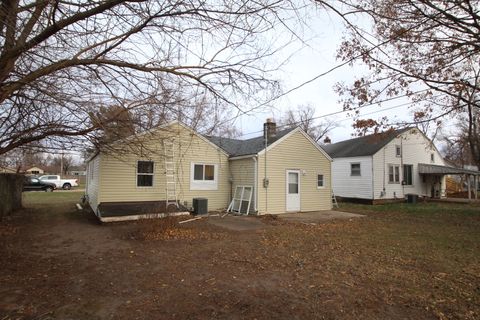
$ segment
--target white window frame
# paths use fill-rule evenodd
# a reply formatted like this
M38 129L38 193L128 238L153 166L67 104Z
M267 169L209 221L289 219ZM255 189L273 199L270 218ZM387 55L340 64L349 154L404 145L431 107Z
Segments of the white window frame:
M361 163L359 162L353 162L351 163L350 164L350 176L354 177L361 176ZM358 174L353 174L353 165L356 165L357 163L359 167Z
M219 167L218 164L214 163L200 162L191 162L190 171L190 190L218 190L218 171ZM202 166L210 165L214 167L214 180L195 180L194 177L194 171L195 165L204 165Z
M155 174L156 168L155 161L146 159L140 159L142 160L137 160L135 168L135 173L136 171L135 178L135 183L136 187L142 189L149 188L153 188L155 185ZM152 162L153 166L153 172L151 173L139 173L138 170L138 166L139 162ZM138 183L138 176L140 175L148 175L152 176L152 185L150 186L139 186Z
M391 184L400 184L400 175L401 177L400 169L400 165L398 164L390 164L389 163L387 172L388 178L388 183ZM393 172L393 181L390 180L390 168L392 168ZM399 170L398 171L398 177L396 174L395 169Z
M402 152L401 147L400 145L395 145L395 153L396 157L400 157L402 156Z
M317 185L317 189L321 189L325 188L326 181L325 180L325 175L321 173L317 173L317 179L316 183ZM319 180L319 176L322 176L322 184L320 187L318 184Z

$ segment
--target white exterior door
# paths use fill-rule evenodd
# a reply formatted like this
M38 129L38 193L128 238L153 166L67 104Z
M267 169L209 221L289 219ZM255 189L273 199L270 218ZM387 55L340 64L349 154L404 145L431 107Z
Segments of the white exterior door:
M286 173L286 211L300 211L300 170L287 170Z

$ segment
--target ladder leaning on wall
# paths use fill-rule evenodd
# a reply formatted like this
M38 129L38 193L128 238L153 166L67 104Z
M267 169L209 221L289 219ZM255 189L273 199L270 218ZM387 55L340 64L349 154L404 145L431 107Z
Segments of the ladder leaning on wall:
M331 193L332 201L332 206L335 206L333 207L339 208L336 198L335 194L334 193L332 189Z
M176 178L175 155L175 147L174 140L164 139L163 142L164 160L166 183L166 210L170 205L174 205L178 208L176 184L177 176Z

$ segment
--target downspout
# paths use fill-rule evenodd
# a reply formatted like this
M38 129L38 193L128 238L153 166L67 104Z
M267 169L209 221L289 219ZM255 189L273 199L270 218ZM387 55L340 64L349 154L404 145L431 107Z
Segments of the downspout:
M257 198L258 200L258 169L257 164L258 166L257 157L257 156L252 157L254 164L254 195L253 193L254 201L254 209L255 213L258 213Z
M264 128L265 134L264 132L265 142L265 146L264 165L264 179L265 197L265 212L268 213L268 186L267 169L267 157L268 137L268 128L266 127Z
M400 166L402 174L401 187L402 185L402 197L405 197L405 186L403 176L404 178L405 172L404 174L403 156L403 140L404 139L400 138ZM413 178L413 167L412 169L412 180ZM399 173L400 175L400 172Z
M375 199L375 180L374 163L374 155L372 155L371 158L371 163L372 179L372 201L376 200Z

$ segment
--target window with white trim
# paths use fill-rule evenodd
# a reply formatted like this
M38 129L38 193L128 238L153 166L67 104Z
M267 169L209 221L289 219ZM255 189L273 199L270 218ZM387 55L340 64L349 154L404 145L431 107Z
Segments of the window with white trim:
M396 157L401 157L401 147L400 145L396 145L395 148L395 153Z
M152 161L137 161L137 187L152 187L153 185L154 171L154 162Z
M218 165L210 163L191 163L191 169L190 190L218 190Z
M361 176L361 167L360 163L351 163L351 176Z
M388 168L388 179L389 183L400 183L400 166L398 165L389 165Z
M431 162L434 163L435 162L434 159L435 161L434 153L431 153Z
M317 188L323 188L325 186L324 175L322 174L317 174Z

